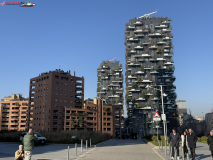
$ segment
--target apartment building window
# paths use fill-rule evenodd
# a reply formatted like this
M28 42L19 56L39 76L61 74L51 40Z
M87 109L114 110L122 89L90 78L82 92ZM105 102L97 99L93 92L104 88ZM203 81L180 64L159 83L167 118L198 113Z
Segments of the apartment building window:
M111 128L107 128L107 131L111 131Z
M67 91L67 89L64 90Z
M106 123L104 123L104 126L106 126Z
M67 100L64 100L64 102L67 102Z
M58 93L55 93L55 95L58 95Z
M62 96L62 94L59 95Z
M104 118L104 121L106 121L106 118Z
M73 92L73 90L70 91Z
M59 82L56 82L56 84L59 84Z
M62 100L59 101L62 102Z
M58 101L58 99L55 99L55 101Z
M55 105L55 107L58 107L58 105Z
M63 90L61 87L60 90Z
M67 83L64 84L67 85Z
M73 101L70 101L70 103L73 103Z
M58 90L57 86L56 89L57 90Z
M48 90L48 88L45 89Z
M63 85L62 81L61 84L62 85Z
M104 128L104 131L106 131L106 128Z
M70 96L73 97L73 95Z
M48 81L47 84L48 86Z
M73 86L73 84L70 85Z
M67 94L65 94L65 97L67 97Z

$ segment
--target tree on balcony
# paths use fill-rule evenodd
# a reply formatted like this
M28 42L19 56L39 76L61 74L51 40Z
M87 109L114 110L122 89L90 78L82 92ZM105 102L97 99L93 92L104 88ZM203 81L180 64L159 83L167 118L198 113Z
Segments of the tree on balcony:
M134 82L132 82L132 88L135 89L137 88L137 84Z
M136 102L136 99L134 97L132 101L133 107Z
M144 91L141 92L141 97L144 98L146 98L146 94L148 94Z
M141 78L139 77L137 77L137 82L141 82Z
M78 123L81 128L83 125L83 118L81 116L78 120Z
M108 71L105 72L105 77L108 77Z
M114 96L116 92L116 91L113 87L112 89L112 95Z
M161 47L157 47L157 52L161 52Z
M16 107L17 106L21 106L19 102L15 102Z
M70 122L71 128L75 128L75 124L76 125L73 121Z
M139 102L137 105L137 108L142 108L142 106Z
M144 66L141 66L141 71L144 72L145 70L144 71Z
M130 98L126 98L126 102L128 105L130 101L131 103L131 99Z

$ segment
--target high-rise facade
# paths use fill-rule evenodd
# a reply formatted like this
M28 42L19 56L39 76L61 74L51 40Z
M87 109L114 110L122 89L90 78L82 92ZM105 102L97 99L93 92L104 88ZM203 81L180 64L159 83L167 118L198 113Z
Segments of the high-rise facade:
M28 115L29 127L33 127L37 131L47 130L46 131L64 130L64 122L65 108L67 107L71 108L78 109L83 107L84 99L84 77L76 77L74 71L74 75L70 75L70 71L65 72L59 69L58 70L42 73L37 77L30 79L29 103L29 113Z
M104 100L106 104L112 104L123 105L123 80L122 67L121 63L119 66L119 61L112 60L110 61L103 61L100 66L97 70L98 74L97 73L98 78L97 87L97 97L98 97Z
M28 98L25 98L23 97L19 94L12 94L11 96L5 97L0 101L0 131L3 130L10 130L25 131L26 127L26 122L28 107Z
M174 119L177 120L176 107L175 105L176 95L175 91L176 87L172 84L175 80L174 73L174 61L172 60L173 54L173 49L172 40L173 36L171 32L172 28L170 24L172 20L166 18L147 17L149 18L138 18L130 19L126 25L125 36L126 54L125 52L126 60L126 71L125 75L126 89L126 93L125 97L126 101L127 113L128 117L134 117L133 111L135 107L144 111L143 112L147 114L148 119L152 118L154 112L157 111L162 114L162 108L160 91L158 91L160 84L163 88L163 92L168 95L164 98L164 109L166 116L167 114L168 129L172 129L170 124ZM152 88L146 88L147 85L154 87Z

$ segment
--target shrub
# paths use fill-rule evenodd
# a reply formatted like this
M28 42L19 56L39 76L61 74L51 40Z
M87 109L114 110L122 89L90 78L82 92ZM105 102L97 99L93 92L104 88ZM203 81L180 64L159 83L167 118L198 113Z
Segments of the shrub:
M200 142L201 142L201 138L199 136L197 141Z
M160 136L160 139L163 141L165 141L165 137L164 136ZM170 137L167 137L167 141L169 138Z
M201 139L201 141L207 141L208 137L204 136L202 136Z
M152 141L157 142L157 136L153 136L152 139Z

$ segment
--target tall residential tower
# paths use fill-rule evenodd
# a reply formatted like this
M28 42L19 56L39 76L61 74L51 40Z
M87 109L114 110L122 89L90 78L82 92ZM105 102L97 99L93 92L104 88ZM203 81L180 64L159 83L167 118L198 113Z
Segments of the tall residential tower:
M152 119L153 113L157 111L162 114L162 107L160 93L157 89L160 89L159 85L163 85L163 92L168 95L164 98L164 109L167 116L168 125L168 129L172 129L170 124L177 120L176 108L175 104L176 96L175 90L176 88L173 84L176 78L174 76L174 62L172 58L173 56L173 49L172 40L173 36L171 32L172 28L170 24L171 20L167 18L145 17L147 18L138 18L130 19L126 25L125 36L126 54L125 52L126 60L126 71L125 75L126 89L126 97L125 95L128 118L134 117L133 110L136 108L141 110L148 115L148 119ZM147 85L154 87L152 88L146 88Z

